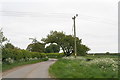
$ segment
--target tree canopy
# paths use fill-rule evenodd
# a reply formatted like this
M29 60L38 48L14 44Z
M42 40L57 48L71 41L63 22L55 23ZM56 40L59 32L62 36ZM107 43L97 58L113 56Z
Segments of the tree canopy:
M43 38L42 41L46 43L45 44L51 43L55 43L61 47L65 55L68 56L72 54L73 52L74 54L74 37L71 35L67 35L64 33L63 32L51 31L50 34L47 35L47 38ZM78 55L85 55L87 52L88 51L90 50L87 46L82 44L82 40L77 37L76 37L77 51Z
M54 43L51 44L45 48L45 53L59 53L60 50L60 46L56 44L52 44Z
M14 49L15 48L13 44L9 43L5 44L4 48L9 48Z
M0 45L1 43L0 47L1 46L3 42L7 41L7 39L3 34L2 29L0 29Z
M27 50L33 52L38 52L43 53L44 51L45 45L43 43L37 42L36 43L32 43L27 46Z

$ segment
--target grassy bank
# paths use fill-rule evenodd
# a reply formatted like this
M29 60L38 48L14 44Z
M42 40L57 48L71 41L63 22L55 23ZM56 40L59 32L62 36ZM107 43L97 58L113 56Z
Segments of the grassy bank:
M20 66L30 64L39 63L37 62L47 61L49 59L46 58L44 59L34 60L23 62L16 62L12 64L2 64L2 70L3 72L10 69Z
M73 57L64 58L60 59L54 64L49 68L49 73L56 78L117 78L118 76L118 62L117 64L118 57L116 56L96 56L88 55L90 56L81 57L77 57L76 59Z

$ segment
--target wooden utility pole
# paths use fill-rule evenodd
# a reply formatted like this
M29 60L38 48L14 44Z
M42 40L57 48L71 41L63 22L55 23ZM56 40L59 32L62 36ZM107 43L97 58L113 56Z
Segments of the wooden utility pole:
M74 43L75 45L74 46L75 50L74 51L75 53L74 54L76 59L77 54L77 50L76 43L76 31L75 20L78 15L77 13L76 16L72 17L74 24L74 39L75 37Z

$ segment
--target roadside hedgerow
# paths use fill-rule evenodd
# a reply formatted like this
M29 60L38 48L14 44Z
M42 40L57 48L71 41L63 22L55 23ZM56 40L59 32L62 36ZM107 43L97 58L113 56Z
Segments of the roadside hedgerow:
M9 64L16 62L26 61L35 60L42 59L46 58L46 54L42 53L35 52L31 52L26 50L20 50L16 49L4 48L2 51L2 59L3 63L8 63L6 64L10 63Z
M65 53L46 53L46 56L50 58L60 58L66 55L63 54Z
M2 62L7 64L11 64L15 62L19 62L26 61L35 60L42 59L43 61L43 59L47 60L49 58L59 58L64 56L64 54L62 53L46 53L32 52L25 50L15 49L7 48L3 48L2 53Z

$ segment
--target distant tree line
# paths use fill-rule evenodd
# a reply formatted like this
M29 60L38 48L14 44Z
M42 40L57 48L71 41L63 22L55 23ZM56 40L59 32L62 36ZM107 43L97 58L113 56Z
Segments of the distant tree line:
M31 41L33 42L29 44L26 49L27 50L31 52L47 53L59 53L61 48L63 52L66 56L69 56L73 54L74 54L74 40L75 38L71 35L67 35L63 32L53 31L51 31L50 34L48 34L46 38L42 38L41 40L42 42L35 40ZM77 50L77 55L81 55L83 56L87 54L87 52L91 49L86 46L87 45L82 44L82 39L80 39L77 37L76 36ZM16 47L12 44L8 42L9 43L6 43L3 47L3 48L20 49ZM2 31L0 29L0 38L1 36L0 41L1 45L2 43L3 42L7 40L7 38L5 38ZM46 46L47 44L51 44L47 46Z

